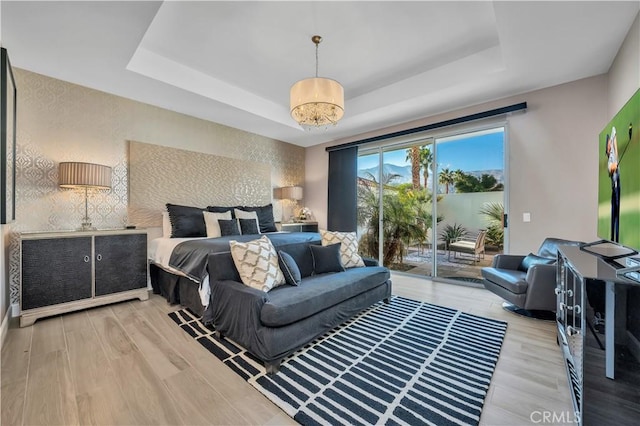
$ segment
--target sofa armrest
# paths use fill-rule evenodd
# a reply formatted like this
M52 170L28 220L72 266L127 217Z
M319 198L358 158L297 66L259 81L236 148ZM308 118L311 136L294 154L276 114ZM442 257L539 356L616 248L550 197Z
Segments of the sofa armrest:
M499 254L494 256L492 266L495 268L516 270L519 266L525 256L523 255L517 255Z
M537 264L530 267L527 273L526 280L528 282L527 297L524 308L528 310L540 310L555 311L557 298L554 291L557 285L556 280L557 266L554 264Z
M367 257L363 257L363 259L365 266L379 266L379 263L377 259L375 259Z
M227 334L243 346L249 343L250 330L254 332L261 326L260 316L263 305L269 300L267 293L232 280L216 280L211 282L211 301L214 327L223 334Z

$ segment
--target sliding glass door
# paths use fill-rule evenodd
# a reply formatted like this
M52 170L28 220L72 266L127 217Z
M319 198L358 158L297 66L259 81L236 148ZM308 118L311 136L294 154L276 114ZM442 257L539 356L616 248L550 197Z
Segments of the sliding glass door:
M418 140L408 143L381 146L361 152L358 163L358 230L361 251L366 255L375 258L392 269L413 274L471 281L480 279L480 267L490 264L493 254L502 250L504 234L502 219L504 212L504 127Z
M481 282L480 268L491 265L494 254L502 252L504 245L504 232L503 219L505 212L505 169L504 165L505 151L505 132L503 127L488 129L452 135L436 139L437 164L436 171L437 179L435 183L438 196L437 213L440 219L437 228L440 241L446 254L438 257L438 277L475 282Z

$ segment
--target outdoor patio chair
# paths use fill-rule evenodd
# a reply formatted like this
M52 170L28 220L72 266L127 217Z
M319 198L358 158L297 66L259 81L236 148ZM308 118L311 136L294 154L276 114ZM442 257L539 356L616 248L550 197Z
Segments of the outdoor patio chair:
M433 235L432 228L427 228L425 236L423 243L427 248L432 249L435 247L438 250L445 250L446 248L446 242L443 240L436 238L435 242L433 239Z
M454 260L457 256L457 253L464 253L473 255L473 259L474 263L479 261L481 257L484 258L485 250L485 242L486 230L480 230L476 238L472 240L470 239L461 239L450 243L448 247L448 259L450 260L452 250L454 253Z

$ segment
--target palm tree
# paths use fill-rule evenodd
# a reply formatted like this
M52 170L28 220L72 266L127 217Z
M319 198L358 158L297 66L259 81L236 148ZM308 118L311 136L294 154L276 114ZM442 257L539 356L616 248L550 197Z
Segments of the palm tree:
M498 202L486 202L480 209L479 213L487 216L490 222L502 225L503 221L504 211L504 207L502 203Z
M454 172L447 168L445 168L440 171L439 178L439 183L445 185L445 193L448 194L449 192L449 186L454 184L455 181Z
M420 165L423 171L424 185L425 190L428 186L428 173L431 167L431 164L433 160L433 154L428 146L421 146L419 152Z
M502 249L504 244L504 224L503 220L504 216L504 207L502 203L498 202L486 202L479 211L479 213L487 216L489 225L487 229L487 233L485 238L487 244Z
M381 183L384 189L383 194L383 207L384 211L383 226L383 265L393 264L398 258L401 263L405 241L410 241L418 239L422 231L416 222L416 214L410 203L405 202L400 196L400 192L396 186L390 186L391 182L400 176L393 174L383 174ZM358 224L367 228L360 241L359 246L363 254L374 257L378 257L379 238L379 221L380 217L379 202L379 186L374 176L370 174L366 177L376 184L368 186L364 185L358 185Z
M420 185L420 170L421 166L420 161L420 150L419 146L413 146L406 150L406 161L411 161L412 182L413 189L419 189Z

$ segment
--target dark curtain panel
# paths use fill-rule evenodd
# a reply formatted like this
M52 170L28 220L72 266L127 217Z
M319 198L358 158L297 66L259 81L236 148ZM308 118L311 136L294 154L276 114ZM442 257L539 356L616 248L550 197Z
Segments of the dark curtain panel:
M329 152L328 183L328 230L337 231L356 231L357 225L357 162L358 148L356 146Z

